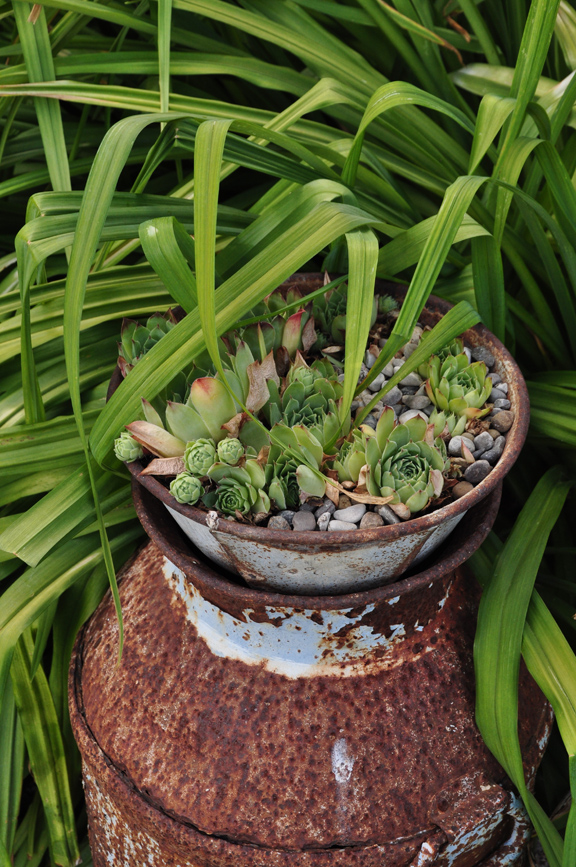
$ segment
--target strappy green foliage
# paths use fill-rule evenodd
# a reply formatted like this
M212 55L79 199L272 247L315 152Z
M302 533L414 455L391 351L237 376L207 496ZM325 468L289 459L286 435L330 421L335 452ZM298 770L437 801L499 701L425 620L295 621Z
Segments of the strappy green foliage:
M79 852L73 820L82 817L78 760L66 716L66 668L75 634L142 536L131 506L128 481L110 457L113 438L138 414L141 397L153 398L183 366L207 349L217 361L217 336L247 317L251 308L298 268L349 274L344 405L354 398L376 275L410 285L407 300L369 382L410 335L431 291L461 305L439 327L445 339L481 318L517 357L528 379L532 410L529 444L512 475L496 532L474 560L478 575L493 576L482 607L477 645L478 721L484 736L527 800L552 866L573 867L576 819L570 814L564 841L545 816L575 782L573 504L568 489L574 477L576 364L576 148L575 3L562 0L461 0L455 3L395 0L162 0L131 5L55 0L46 8L11 0L0 19L0 199L0 570L0 756L0 856L0 864L73 864ZM520 652L555 708L570 762L545 764L545 802L540 809L524 785L516 738L515 681ZM186 317L141 360L106 406L105 396L122 317L142 318L181 304ZM24 779L35 795L21 803Z

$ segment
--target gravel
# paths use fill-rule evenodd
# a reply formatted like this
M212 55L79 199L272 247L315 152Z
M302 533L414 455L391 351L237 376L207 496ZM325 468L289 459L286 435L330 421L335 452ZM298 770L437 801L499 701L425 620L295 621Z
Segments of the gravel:
M339 509L334 512L334 519L338 521L354 523L354 524L359 522L367 512L367 507L363 504L355 504L343 509Z
M450 456L459 457L461 456L462 436L456 436L452 437L448 444L448 448L447 451Z
M384 525L384 520L380 515L373 511L367 511L362 518L360 522L359 529L373 529Z
M500 433L506 433L512 426L514 419L514 413L508 410L502 410L492 417L491 422L491 426Z
M311 531L316 529L316 517L309 511L300 511L295 513L292 524L294 531Z
M317 520L317 527L319 531L327 531L329 525L331 521L331 514L328 512L323 513Z
M491 471L492 467L488 461L481 459L470 465L469 465L464 474L465 481L469 482L473 485L475 485L482 481Z
M401 520L391 508L386 505L384 505L377 508L376 513L381 516L385 523L390 524L400 523Z
M471 352L472 358L477 361L483 361L487 366L489 368L493 367L495 362L494 356L492 354L486 347L482 346L472 347Z
M491 435L486 431L480 434L474 438L474 451L486 451L493 448L494 444L494 441Z
M267 527L271 529L287 530L291 530L291 526L287 520L280 515L270 517L268 522Z
M459 481L452 489L452 493L455 499L458 499L473 490L474 486L471 482L465 481Z
M331 520L328 526L328 531L356 530L357 528L356 524L350 522L335 520Z

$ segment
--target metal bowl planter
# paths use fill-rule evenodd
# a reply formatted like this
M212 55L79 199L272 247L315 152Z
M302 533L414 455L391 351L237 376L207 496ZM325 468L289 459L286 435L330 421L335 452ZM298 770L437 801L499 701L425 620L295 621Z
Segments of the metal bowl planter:
M70 671L71 721L82 756L94 867L135 867L412 867L520 867L530 827L501 767L485 747L474 722L473 638L479 590L461 565L487 536L499 508L500 484L469 512L426 570L378 589L341 596L287 596L248 588L189 550L188 542L159 502L135 482L133 501L151 541L122 571L120 586L125 628L123 660L117 665L118 628L110 593L78 636ZM550 709L525 668L521 668L519 733L527 781L532 782L551 724Z
M507 474L517 458L526 437L529 421L529 400L523 377L513 358L500 341L483 326L478 325L464 334L465 344L486 346L495 357L495 370L509 386L508 396L515 415L502 456L495 467L485 479L466 495L431 513L402 523L372 529L333 533L285 531L247 525L222 518L214 518L196 507L179 504L154 476L139 476L144 464L138 460L128 464L132 476L162 502L192 543L217 564L242 576L251 587L304 595L336 594L365 590L394 580L429 556L450 534L469 510L491 493ZM434 325L452 306L447 302L431 296L420 318L424 325ZM296 275L284 284L312 290L322 285L322 274ZM377 289L403 299L403 291L377 280Z

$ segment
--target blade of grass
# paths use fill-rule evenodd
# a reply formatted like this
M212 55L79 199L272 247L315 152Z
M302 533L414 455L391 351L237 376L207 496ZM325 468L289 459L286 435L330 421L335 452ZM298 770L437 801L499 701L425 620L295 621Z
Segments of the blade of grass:
M526 786L518 737L518 682L522 634L535 578L550 533L561 511L571 485L559 467L553 467L541 478L525 505L497 562L493 577L481 600L474 651L477 689L477 723L487 745L504 768L520 792L552 867L560 867L562 859L562 842L559 835Z

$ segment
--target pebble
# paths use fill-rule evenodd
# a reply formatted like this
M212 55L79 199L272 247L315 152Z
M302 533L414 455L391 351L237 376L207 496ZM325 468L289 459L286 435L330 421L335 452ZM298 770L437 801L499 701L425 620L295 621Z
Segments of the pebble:
M312 512L315 510L316 506L309 502L304 502L300 507L299 511L302 512Z
M508 384L504 382L502 382L498 385L498 389L503 392L507 395L508 393Z
M382 517L375 512L371 511L367 511L362 518L360 522L360 529L371 529L385 525Z
M328 526L328 531L356 530L357 528L356 524L344 521L335 520L331 520Z
M502 453L506 444L506 437L499 435L495 440L494 444L494 448L498 448L500 451Z
M422 379L416 372L411 372L405 377L400 381L400 386L412 386L419 387L422 383Z
M464 431L461 436L472 441L473 443L475 438L473 434L469 431Z
M378 342L378 346L381 348L382 348L386 345L387 341L387 338L380 338Z
M366 513L367 509L365 504L358 503L350 506L344 509L339 509L334 512L334 519L338 521L358 523Z
M435 407L431 404L428 406L423 408L422 412L429 416L431 415Z
M450 456L459 457L461 456L462 436L454 436L449 442L447 451Z
M506 433L511 427L514 420L514 412L503 410L497 413L491 420L492 427L500 433Z
M501 436L500 432L492 428L491 427L488 431L488 433L494 438L492 439L496 439L500 436Z
M394 386L384 397L384 399L388 405L393 406L393 405L401 403L402 399L402 392L398 386Z
M427 418L421 410L409 410L404 412L399 416L398 420L401 425L410 419L418 416L422 418L427 422Z
M317 526L319 531L327 531L329 525L331 521L331 515L328 511L320 516L317 520Z
M402 395L407 396L416 395L419 390L416 386L403 386L401 389Z
M469 482L474 485L476 485L488 476L492 468L488 461L482 459L469 466L466 470L464 474L465 481Z
M291 525L295 514L295 511L291 510L284 510L279 513L279 516L283 518L285 520Z
M393 365L391 361L384 367L383 371L384 375L388 378L389 378L394 375L394 370L395 370Z
M383 373L380 373L374 380L374 381L367 386L369 390L374 393L380 390L383 386L385 382L385 378Z
M477 361L483 361L489 369L494 365L495 361L494 357L490 351L486 347L482 346L477 346L472 348L471 353L472 357Z
M492 381L493 385L495 385L501 383L501 377L496 372L488 374L488 378Z
M497 463L502 453L501 449L493 448L489 450L482 453L482 460L488 462L493 466Z
M502 399L506 399L506 393L498 388L493 388L488 399L490 403L495 403L495 401Z
M509 410L511 406L511 402L504 398L503 399L499 399L495 401L494 406L495 409Z
M467 481L461 481L456 484L452 489L452 494L457 500L473 489L474 485Z
M335 510L335 504L330 500L327 504L326 502L315 511L315 516L317 520L319 518L326 513L332 515Z
M267 527L271 529L286 530L291 530L291 527L288 521L280 515L270 517L268 522Z
M375 430L376 429L378 420L375 415L371 414L368 414L365 418L363 423Z
M494 444L494 441L491 435L486 431L480 434L474 438L474 450L486 451L493 448Z
M423 395L414 395L412 396L406 396L403 401L405 405L411 409L422 410L429 406L430 406L431 402L427 396Z
M368 369L371 369L376 361L376 356L374 356L371 352L367 351L366 351L364 359L364 363Z
M339 499L339 509L342 510L352 505L352 501L351 500L348 496L344 494L340 494Z
M407 358L414 352L417 347L416 343L409 342L411 343L406 344L403 350L404 356L406 358Z
M471 351L468 347L464 347L463 351L467 358L470 363L472 359L472 357Z
M293 526L294 531L311 531L316 529L316 520L314 515L309 511L299 511L295 513L292 526Z
M386 505L384 505L377 508L377 514L380 515L387 524L391 524L400 523L401 520L391 508Z

